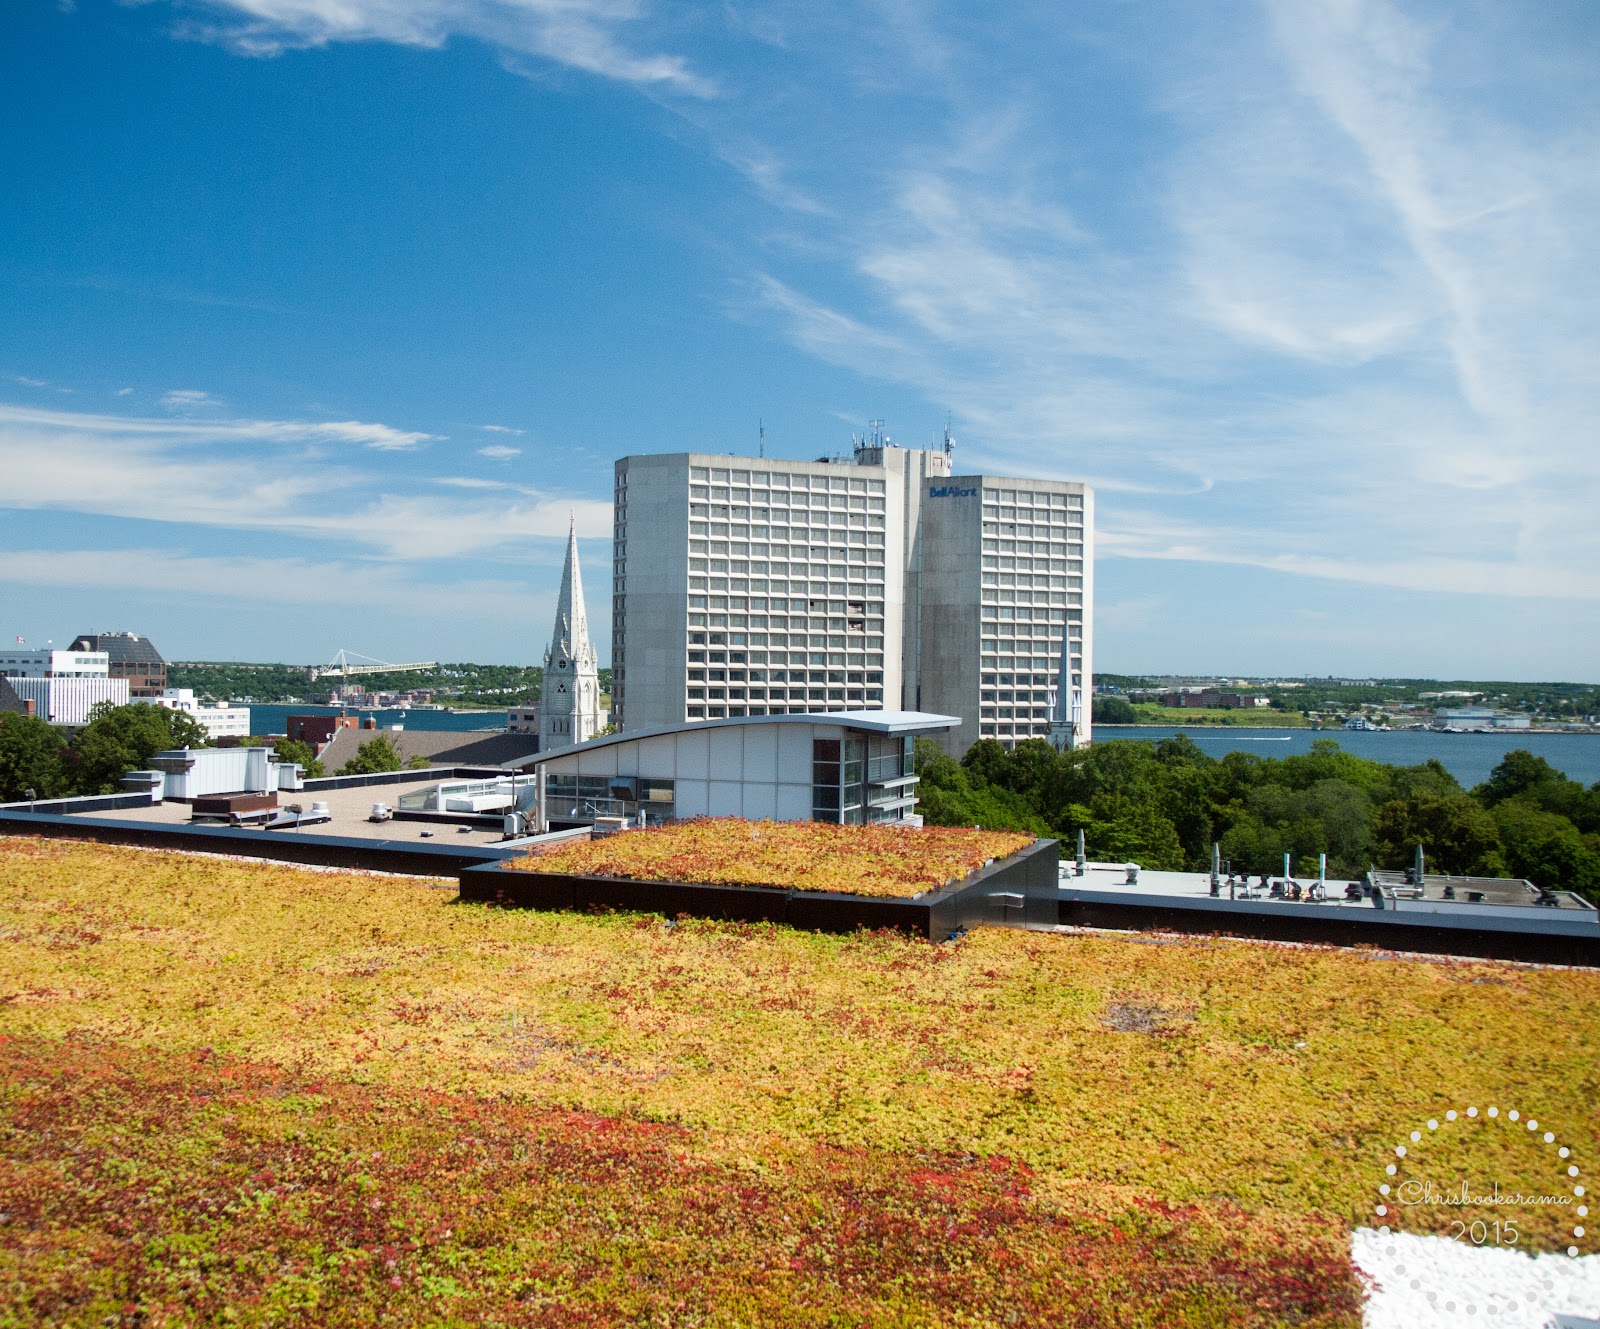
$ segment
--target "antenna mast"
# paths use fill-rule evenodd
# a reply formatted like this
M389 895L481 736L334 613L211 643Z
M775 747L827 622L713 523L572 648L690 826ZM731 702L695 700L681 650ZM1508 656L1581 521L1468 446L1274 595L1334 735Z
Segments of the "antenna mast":
M764 421L758 418L758 443L759 457L764 459Z

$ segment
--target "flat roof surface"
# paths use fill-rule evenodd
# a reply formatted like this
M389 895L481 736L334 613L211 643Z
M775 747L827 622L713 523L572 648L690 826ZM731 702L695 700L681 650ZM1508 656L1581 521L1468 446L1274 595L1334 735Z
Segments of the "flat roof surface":
M328 802L331 821L269 833L292 837L329 836L394 842L412 840L422 843L447 843L498 846L504 837L500 829L461 828L453 824L395 820L377 823L367 820L373 804L382 801L393 811L401 792L414 792L427 786L426 780L414 784L326 790L279 791L280 808L298 802L308 813L314 800ZM101 811L85 814L98 819L169 825L188 825L193 811L189 804L166 801L147 807ZM425 838L421 832L431 830L433 835Z
M1127 894L1131 902L1140 896L1231 901L1225 875L1219 897L1211 897L1209 872L1174 872L1139 869L1136 883L1127 883L1127 865L1090 863L1082 876L1075 875L1071 858L1062 858L1059 885L1066 898L1075 890ZM1499 892L1487 892L1484 902L1470 902L1462 889L1454 900L1446 899L1433 885L1450 879L1430 877L1426 898L1385 898L1385 909L1405 913L1489 914L1502 916L1531 917L1558 915L1567 919L1586 917L1600 927L1600 915L1571 893L1559 892L1557 906L1536 906L1532 894L1511 889L1524 883L1505 878ZM1319 901L1285 899L1259 887L1260 874L1252 874L1249 889L1236 885L1233 900L1302 906L1315 912L1335 907L1379 912L1367 897L1346 899L1347 880L1330 878L1323 883L1328 899ZM1305 889L1315 877L1291 877ZM1268 874L1271 881L1282 881L1281 874Z
M1131 896L1150 895L1211 899L1209 872L1176 872L1139 869L1136 883L1127 883L1127 864L1089 863L1083 876L1075 875L1071 858L1063 857L1059 885L1064 892L1074 889L1125 893ZM1324 884L1329 904L1345 905L1346 881L1329 879ZM1236 899L1278 900L1258 885L1253 885L1248 896L1243 887L1236 886ZM1373 910L1371 902L1364 899L1350 902L1350 906ZM1219 898L1229 900L1229 889L1224 875ZM1304 888L1314 879L1293 878ZM1251 878L1252 883L1259 883L1259 874ZM1311 907L1322 908L1322 903L1316 902Z
M525 768L553 758L658 736L736 726L789 723L828 724L888 735L898 735L931 732L958 727L962 722L960 717L910 711L843 711L736 717L702 720L625 732L558 749L552 749L521 760L504 763L509 767Z

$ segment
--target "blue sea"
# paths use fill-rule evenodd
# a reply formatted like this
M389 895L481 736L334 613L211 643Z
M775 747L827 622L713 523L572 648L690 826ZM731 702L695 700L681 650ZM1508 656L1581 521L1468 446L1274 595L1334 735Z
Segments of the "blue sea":
M1468 789L1484 781L1508 751L1523 748L1545 758L1553 767L1587 786L1600 781L1600 734L1479 733L1438 733L1427 731L1359 731L1196 726L1192 728L1095 725L1096 740L1131 739L1154 741L1184 732L1208 756L1220 757L1233 750L1274 758L1307 753L1315 740L1333 739L1352 755L1404 767L1436 759Z
M473 711L469 712L407 709L360 709L313 705L251 704L251 735L282 734L286 732L287 718L291 715L337 715L342 709L351 715L374 718L379 729L400 725L409 730L436 731L468 731L482 729L504 730L508 713L504 711Z
M1330 738L1355 755L1395 765L1415 765L1437 758L1467 789L1485 780L1507 752L1521 747L1543 757L1555 768L1588 786L1600 781L1600 734L1551 734L1517 733L1453 734L1424 731L1359 731L1197 726L1193 728L1096 725L1095 734L1099 740L1126 739L1153 741L1184 732L1209 756L1220 757L1231 751L1244 751L1268 758L1309 752L1313 741ZM474 712L383 709L348 711L364 717L372 716L381 729L398 724L409 730L439 731L504 730L505 711ZM261 735L284 732L289 714L337 714L341 708L309 705L251 705L251 733Z

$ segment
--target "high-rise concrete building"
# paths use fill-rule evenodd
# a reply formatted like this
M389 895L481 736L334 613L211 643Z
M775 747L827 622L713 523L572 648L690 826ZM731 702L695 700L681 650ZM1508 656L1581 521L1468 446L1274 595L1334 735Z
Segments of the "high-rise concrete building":
M597 655L589 635L574 522L569 529L569 537L551 644L545 654L539 716L541 752L587 741L601 730Z
M630 456L616 462L613 592L613 718L626 730L733 716L867 709L912 710L959 716L963 723L942 741L957 754L982 736L1010 743L1034 736L1080 745L1091 737L1086 699L1092 691L1093 493L1079 483L954 474L949 450L906 450L875 438L847 460L799 462L697 454ZM1069 689L1053 732L1051 712L1062 677Z

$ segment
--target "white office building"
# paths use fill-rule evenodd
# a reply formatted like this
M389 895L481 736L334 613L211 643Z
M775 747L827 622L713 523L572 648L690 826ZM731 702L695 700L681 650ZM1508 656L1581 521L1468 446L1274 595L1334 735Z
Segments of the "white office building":
M192 690L169 688L158 698L152 699L155 705L165 708L180 711L194 719L205 729L212 740L224 737L247 737L250 733L251 716L249 707L220 705L207 705L197 701Z
M20 700L33 702L35 714L53 724L77 726L87 724L92 707L104 701L119 706L130 701L130 682L125 678L93 677L34 677L14 676L7 679Z
M901 449L876 438L843 461L796 462L688 454L625 457L616 464L613 590L613 718L626 731L722 718L870 709L929 711L962 719L939 740L956 754L983 736L1007 742L1052 736L1052 709L1057 708L1056 741L1079 746L1091 738L1087 698L1092 692L1093 498L1086 485L1071 482L954 475L950 451ZM1063 677L1070 695L1056 698Z
M27 678L107 678L109 673L109 655L102 651L57 650L52 648L29 649L19 648L0 648L0 673L8 677Z

